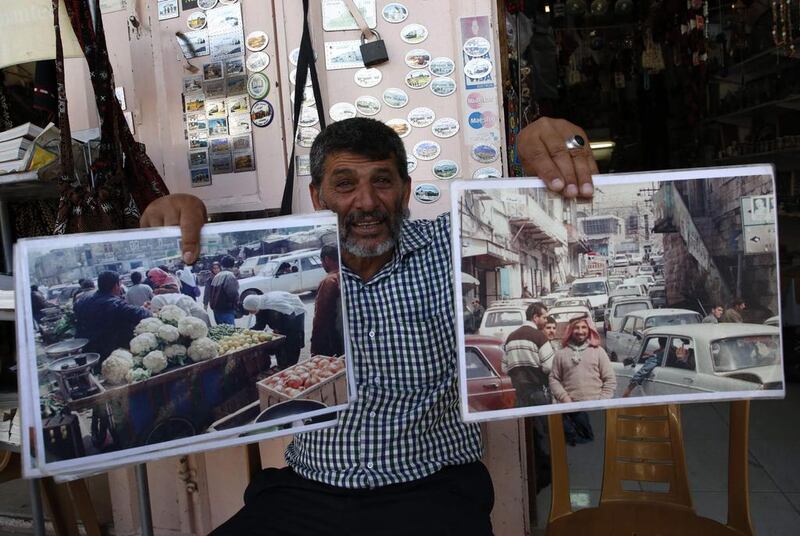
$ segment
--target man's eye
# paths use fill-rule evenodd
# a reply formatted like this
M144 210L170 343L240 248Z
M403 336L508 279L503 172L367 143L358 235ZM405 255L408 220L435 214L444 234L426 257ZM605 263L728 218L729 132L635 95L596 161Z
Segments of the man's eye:
M381 185L391 184L392 181L390 177L383 176L379 176L374 179L374 182Z
M347 180L343 180L335 183L335 188L338 190L344 190L351 189L353 186L353 181Z

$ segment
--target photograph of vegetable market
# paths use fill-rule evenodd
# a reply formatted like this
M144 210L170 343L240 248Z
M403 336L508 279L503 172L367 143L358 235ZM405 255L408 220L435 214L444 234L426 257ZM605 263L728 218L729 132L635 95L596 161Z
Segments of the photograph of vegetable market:
M348 406L348 385L342 299L340 295L338 237L335 217L327 214L208 225L204 227L200 257L192 266L183 264L178 228L91 234L24 240L17 245L21 272L16 293L27 301L21 310L29 313L20 365L26 367L28 386L20 385L21 396L29 397L28 407L41 409L27 420L35 429L37 466L50 472L117 465L148 452L158 457L254 441L263 437L328 426L336 422L336 412Z
M775 217L753 217L753 198L768 208L775 194L771 168L706 169L650 174L598 176L593 200L581 203L550 194L536 180L461 183L452 195L458 298L462 408L467 421L645 404L784 396L784 382L780 334L779 291Z

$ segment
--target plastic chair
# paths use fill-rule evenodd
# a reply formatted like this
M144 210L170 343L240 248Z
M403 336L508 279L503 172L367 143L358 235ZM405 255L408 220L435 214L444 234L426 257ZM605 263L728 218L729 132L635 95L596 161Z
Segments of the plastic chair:
M666 405L607 410L603 483L599 506L573 511L571 507L565 442L561 415L549 415L552 474L552 505L546 532L548 536L570 535L595 536L678 536L754 535L750 517L748 486L748 439L749 401L737 401L730 404L729 458L728 465L728 513L726 525L697 515L693 507L688 485L679 405Z

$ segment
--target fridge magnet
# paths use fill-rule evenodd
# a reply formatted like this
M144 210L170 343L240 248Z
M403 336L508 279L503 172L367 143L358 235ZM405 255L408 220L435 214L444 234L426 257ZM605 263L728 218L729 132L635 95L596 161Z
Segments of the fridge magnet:
M406 65L414 69L422 69L428 67L431 61L431 54L427 50L421 49L413 49L406 54L405 59Z
M385 104L393 108L401 108L407 105L409 98L404 90L397 88L389 88L384 91L382 96Z
M250 75L247 84L247 92L253 99L260 100L268 95L270 88L270 83L268 77L262 73L258 72Z
M179 9L178 0L158 0L158 20L161 21L176 18L179 16Z
M355 117L357 114L357 110L355 106L348 102L339 102L332 105L329 110L329 115L333 121L339 121Z
M186 95L185 98L185 112L195 112L199 111L204 110L205 106L205 96L201 92L196 94Z
M226 105L227 109L229 115L249 112L249 104L247 95L238 95L236 96L230 97L225 100Z
M233 152L239 152L252 151L252 137L250 133L245 135L235 136L231 140L231 144Z
M297 66L298 62L300 49L299 48L295 48L293 49L292 49L289 55L289 60L292 65ZM315 54L315 60L316 58L316 52Z
M490 43L486 38L479 36L468 39L463 46L463 52L468 56L473 58L482 57L488 54L491 47Z
M245 75L245 63L244 58L240 56L241 57L232 58L225 60L225 76L228 77L236 76Z
M230 154L217 154L211 156L211 175L218 175L232 173L233 171L231 156Z
M489 144L477 144L472 147L471 154L473 159L481 163L490 163L496 161L499 156L499 151L496 146Z
M244 39L241 32L237 31L228 33L210 36L210 51L213 60L220 60L230 56L240 55L244 55Z
M446 77L437 77L432 80L430 86L431 91L436 95L442 97L448 96L454 93L456 89L456 82L452 78Z
M382 10L382 16L385 21L395 24L400 23L406 20L408 16L408 10L406 6L400 3L393 2L386 5Z
M205 28L207 23L207 17L204 11L199 11L191 14L187 20L187 25L190 30L199 30Z
M207 12L207 27L210 36L233 33L242 35L242 21L241 6L237 5L222 6Z
M252 152L248 152L244 153L233 153L233 162L234 172L237 173L246 172L255 170L254 155Z
M253 52L263 51L267 46L269 42L269 38L267 34L263 31L258 30L252 32L247 35L245 43L247 49Z
M208 10L213 8L217 5L218 1L219 0L197 0L197 6L202 9L204 10Z
M452 179L458 175L459 169L458 164L452 160L438 160L432 168L433 175L440 179L447 180Z
M210 139L210 154L214 155L223 154L229 154L231 151L230 139L226 137L220 138L214 138Z
M194 169L206 167L206 169L209 165L208 153L207 149L200 149L198 150L190 150L188 154L189 165L190 169Z
M435 113L432 109L425 107L417 107L410 111L407 117L410 124L415 127L420 128L426 127L432 124L435 119Z
M195 149L204 148L208 147L208 135L206 131L199 131L195 132L188 132L189 149Z
M308 86L304 88L303 95L302 105L308 107L314 106L316 103L316 99L312 87ZM290 92L290 100L292 104L294 104L295 98L295 92Z
M203 77L204 81L215 80L223 78L223 66L222 62L216 61L215 62L207 63L203 65Z
M252 129L251 124L251 119L249 111L244 113L232 114L228 115L228 124L229 134L232 136L237 136L249 133Z
M439 138L449 138L454 136L459 130L459 123L455 118L444 117L435 121L432 126L432 133Z
M300 116L298 120L299 126L304 127L309 127L314 125L319 122L319 118L318 113L316 107L312 106L301 106Z
M227 117L227 111L226 104L224 99L217 99L213 100L207 100L205 104L205 110L206 114L209 119L214 118L222 118Z
M210 186L212 184L211 180L211 176L209 172L209 168L202 168L200 169L196 169L190 170L191 186L196 187Z
M417 167L417 159L412 155L411 154L407 154L407 171L410 175Z
M228 121L227 117L220 117L218 118L210 118L208 121L208 128L209 136L228 136Z
M358 112L366 116L373 116L379 113L381 109L381 102L376 97L365 95L357 98L355 102L355 106Z
M205 56L208 56L210 52L208 32L204 30L190 31L183 33L180 37L176 37L184 57L188 59Z
M464 74L471 79L479 79L484 78L490 74L492 70L492 64L490 60L486 58L474 58L467 62L464 67Z
M295 160L295 169L298 176L311 176L310 163L310 155L306 154L304 155L296 155Z
M363 68L364 66L360 48L361 44L361 40L348 40L344 41L332 41L324 43L326 66L326 70L332 70L356 68Z
M220 80L215 80L204 83L204 92L207 99L221 98L226 96L226 80L222 79L218 79Z
M234 76L236 77L227 78L225 79L227 95L230 96L242 95L247 93L247 76Z
M250 111L250 118L253 124L258 127L266 127L273 121L274 115L274 110L272 104L265 100L261 100L254 102Z
M187 130L191 132L200 131L207 131L208 126L207 119L205 113L201 112L186 113L186 122Z
M412 89L421 89L426 87L431 83L432 76L428 70L412 70L405 75L405 82L408 87Z
M181 7L184 12L189 10L198 8L198 0L181 0Z
M382 79L382 72L376 68L367 68L363 67L354 73L354 79L356 84L361 87L366 88L374 87L380 83Z
M417 143L412 150L415 157L421 160L432 160L438 157L441 151L441 147L436 141L425 140Z
M349 1L341 0L321 0L322 21L323 31L332 31L358 30L359 28L348 7ZM354 4L361 14L369 28L374 29L377 25L377 19L376 0L355 0Z
M414 23L404 26L400 34L401 39L405 42L411 44L417 44L422 42L428 37L428 29L423 25Z
M414 196L417 201L424 204L430 204L434 203L440 199L441 195L440 189L436 185L424 183L422 184L418 184L414 189Z
M472 178L477 179L488 179L499 178L503 175L499 170L493 167L482 167L473 172Z
M455 71L455 62L451 58L445 57L438 57L431 60L428 68L433 75L438 76L449 76Z
M297 68L291 70L289 76L289 80L292 85L296 85ZM306 87L310 87L312 84L312 80L309 74L306 78L306 82L305 83Z
M298 131L296 143L300 146L306 148L310 148L312 145L314 140L320 132L317 128L309 127L303 127L298 129Z
M269 65L270 61L270 57L267 53L263 52L257 52L248 56L246 62L247 69L251 72L258 72L262 71Z
M183 94L189 94L204 90L203 89L203 75L196 75L192 76L186 77L183 80Z
M403 138L409 135L412 129L411 125L405 119L399 118L392 118L384 123L391 128L397 133L399 137Z

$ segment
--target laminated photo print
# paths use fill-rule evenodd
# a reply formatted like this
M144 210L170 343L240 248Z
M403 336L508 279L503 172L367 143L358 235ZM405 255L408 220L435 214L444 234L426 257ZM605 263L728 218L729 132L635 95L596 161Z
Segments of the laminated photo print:
M454 253L462 414L468 422L583 410L653 404L783 397L785 393L782 355L774 171L769 165L595 176L595 194L589 202L575 202L550 193L539 179L458 181L451 185Z
M179 228L167 228L22 239L16 244L17 289L20 304L17 315L20 408L23 428L22 462L25 476L85 474L130 464L240 444L336 425L338 411L347 408L355 393L349 365L344 300L338 293L339 248L336 218L330 212L311 215L206 225L203 229L200 258L191 267L182 263Z

